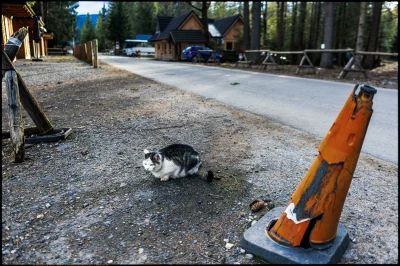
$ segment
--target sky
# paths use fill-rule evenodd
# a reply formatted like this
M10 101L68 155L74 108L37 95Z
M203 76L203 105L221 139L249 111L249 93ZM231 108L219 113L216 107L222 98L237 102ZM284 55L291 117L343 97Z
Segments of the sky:
M102 8L105 3L106 9L108 6L107 1L79 1L79 6L76 10L78 13L78 15L86 15L88 12L90 15L94 14L98 14L99 12Z

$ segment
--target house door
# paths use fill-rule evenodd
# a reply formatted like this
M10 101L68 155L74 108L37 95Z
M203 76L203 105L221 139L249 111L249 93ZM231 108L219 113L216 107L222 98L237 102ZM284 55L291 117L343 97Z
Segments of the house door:
M179 61L181 54L181 45L180 43L176 43L175 46L175 59L178 59Z

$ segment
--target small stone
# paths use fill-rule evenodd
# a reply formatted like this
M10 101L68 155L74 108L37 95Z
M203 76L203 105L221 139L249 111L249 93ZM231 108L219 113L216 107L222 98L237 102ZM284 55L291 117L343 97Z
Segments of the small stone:
M144 250L143 248L139 248L139 252L138 250L139 254L141 254L145 251Z
M15 249L11 251L11 254L13 254L18 250Z
M240 253L243 254L245 254L246 251L244 249L240 249Z
M231 243L226 243L225 248L229 250L235 245Z
M245 255L246 259L252 259L255 257L251 254L247 254Z
M224 239L224 242L227 242L225 243L229 242L229 239Z
M113 260L108 260L107 263L113 263Z
M39 214L38 216L37 214L37 219L42 219L44 216L44 214Z
M254 220L251 222L251 226L252 226L258 221Z
M124 183L121 183L120 186L121 188L126 186L128 184Z
M46 203L45 206L46 208L50 208L52 206L48 203Z

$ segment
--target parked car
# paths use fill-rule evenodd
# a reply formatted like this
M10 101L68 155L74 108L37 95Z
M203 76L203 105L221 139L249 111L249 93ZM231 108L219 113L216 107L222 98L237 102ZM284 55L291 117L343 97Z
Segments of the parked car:
M213 50L209 48L204 46L190 46L183 50L181 56L181 60L193 61L197 54L198 54L198 50ZM201 56L205 59L203 60L208 60L211 55L211 52L200 52ZM215 53L215 55L221 62L223 59L223 58L219 53Z

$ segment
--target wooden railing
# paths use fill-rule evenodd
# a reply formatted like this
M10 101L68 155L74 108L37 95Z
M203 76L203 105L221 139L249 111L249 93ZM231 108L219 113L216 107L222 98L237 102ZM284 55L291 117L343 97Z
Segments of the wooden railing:
M267 53L266 57L259 67L261 69L266 69L267 65L278 65L273 58L272 55L281 54L304 54L297 69L296 72L297 75L302 68L311 69L315 74L315 67L310 59L307 54L312 53L350 53L351 57L347 64L344 67L338 78L342 79L346 76L348 72L362 72L367 79L366 71L361 65L356 55L373 55L390 56L394 56L398 57L398 53L369 52L363 51L356 51L353 49L347 48L349 49L307 49L303 51L281 51L259 50L245 50L241 58L239 59L234 67L238 66L238 64L246 64L250 69L252 61L246 59L246 54L251 53L258 53L262 52ZM356 69L351 67L356 64Z
M84 44L78 45L73 48L73 54L76 58L85 62L95 67L96 69L98 66L98 43L96 38L95 40L87 42Z

